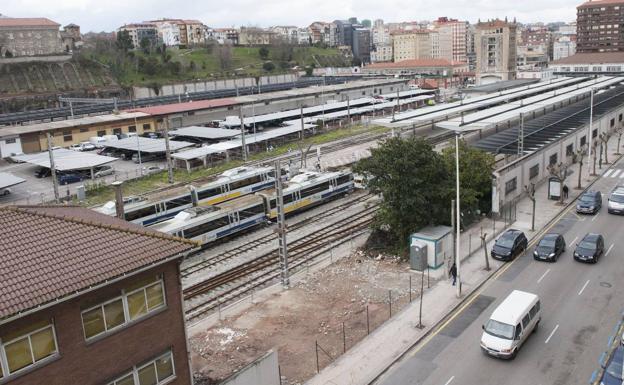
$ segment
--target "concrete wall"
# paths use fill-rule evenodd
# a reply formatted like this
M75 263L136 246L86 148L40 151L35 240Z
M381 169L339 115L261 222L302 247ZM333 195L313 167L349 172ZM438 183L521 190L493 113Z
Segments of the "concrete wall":
M266 354L245 367L235 374L220 383L222 385L280 385L280 377L278 363L278 357L276 351L271 350Z
M256 78L245 78L190 82L165 85L162 86L158 95L155 92L152 88L146 87L133 87L133 95L134 99L158 96L182 95L186 93L200 92L227 89L233 89L237 87L244 87L257 86L257 84L263 85L292 82L297 80L297 76L293 74L284 74L280 75L262 76L257 83Z
M526 155L496 170L493 174L492 210L497 213L506 205L524 196L524 186L534 183L538 185L546 180L550 175L548 169L551 157L556 156L556 164L563 163L569 166L568 173L573 172L564 182L569 186L576 186L578 175L578 165L571 166L572 162L572 156L566 156L566 150L571 144L575 152L580 146L581 138L586 137L586 143L589 143L588 130L590 125L585 125L534 153ZM595 141L601 133L612 131L613 129L610 124L611 119L615 119L615 128L620 124L619 115L624 113L624 105L611 111L600 118L594 120L593 129L598 131L594 139ZM506 185L516 179L516 187L514 191L506 192ZM583 160L583 174L590 167L587 155ZM537 169L538 174L531 177L531 168ZM596 151L600 151L598 146Z
M10 64L21 63L42 62L50 62L48 63L57 62L63 62L68 61L72 59L72 55L54 55L50 56L40 56L22 57L4 58L0 58L0 64Z
M18 154L22 152L21 140L18 136L13 138L4 138L0 139L0 158L5 158L10 157L12 153Z

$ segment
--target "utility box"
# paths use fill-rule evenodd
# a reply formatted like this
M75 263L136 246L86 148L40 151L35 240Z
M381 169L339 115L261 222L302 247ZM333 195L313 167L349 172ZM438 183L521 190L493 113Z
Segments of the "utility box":
M559 178L555 176L550 176L548 182L548 198L551 200L559 200L561 196L562 192L562 183L560 179Z
M427 268L436 269L444 265L446 259L451 258L453 253L453 245L452 228L447 226L429 226L416 233L412 234L410 238L410 265L412 269L421 271Z

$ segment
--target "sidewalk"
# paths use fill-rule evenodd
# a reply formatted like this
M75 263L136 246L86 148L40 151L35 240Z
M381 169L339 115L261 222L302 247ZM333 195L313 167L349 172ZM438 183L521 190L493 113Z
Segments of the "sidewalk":
M306 382L306 385L368 385L406 351L430 333L447 315L460 306L465 299L500 268L505 264L490 258L490 271L484 271L485 263L483 249L479 248L481 225L488 234L488 253L496 237L492 237L493 225L498 235L505 228L505 224L501 222L492 223L488 218L464 231L460 239L462 294L461 298L456 298L457 288L451 285L450 280L443 280L424 293L422 309L424 309L422 317L423 329L417 328L420 303L417 299L325 368L317 375ZM530 241L559 214L568 207L547 199L548 183L542 183L536 190L536 206L535 231L531 231L531 223L532 203L527 196L517 202L517 215L514 222L507 226L524 231ZM568 177L569 197L565 203L571 203L583 190L575 190L578 166L571 166L573 174ZM619 157L612 155L615 150L615 139L609 145L611 161L617 161ZM582 187L587 187L587 165L584 165ZM605 172L610 164L597 171L599 175ZM593 176L592 182L598 178Z

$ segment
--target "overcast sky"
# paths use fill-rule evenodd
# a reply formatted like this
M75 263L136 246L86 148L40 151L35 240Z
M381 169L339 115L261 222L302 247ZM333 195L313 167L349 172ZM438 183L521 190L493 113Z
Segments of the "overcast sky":
M479 19L514 17L521 22L575 21L575 8L582 0L444 0L440 1L422 0L204 0L197 1L155 0L0 0L0 13L11 17L47 17L62 24L75 23L81 26L82 31L111 31L126 23L166 17L197 19L212 27L223 27L247 25L267 26L276 25L289 25L306 26L315 21L329 21L356 16L359 20L383 18L386 22L432 20L441 15L475 22Z

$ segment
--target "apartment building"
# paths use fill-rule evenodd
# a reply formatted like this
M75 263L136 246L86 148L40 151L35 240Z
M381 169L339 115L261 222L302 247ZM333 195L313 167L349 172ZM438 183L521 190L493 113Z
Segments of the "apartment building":
M64 48L59 30L60 24L46 18L16 18L0 17L0 57L39 56L60 54L64 52Z
M134 23L132 24L127 24L122 26L117 29L117 32L127 32L132 41L134 48L136 49L140 48L141 40L142 42L144 38L148 40L153 47L159 44L158 30L155 24L147 23Z
M376 44L371 52L371 63L387 62L391 62L393 59L393 48L392 44Z
M253 27L241 27L239 34L239 45L253 46L268 45L275 41L276 37L278 36L275 32Z
M392 33L394 61L396 62L406 60L425 59L431 59L433 50L432 35L431 31L422 29L418 30L409 30L399 31Z
M0 282L0 382L15 385L45 384L50 385L132 385L153 384L190 385L192 381L190 369L182 302L179 262L197 248L195 244L82 208L73 206L18 206L0 208L0 220L3 224L3 247L0 253L0 264L13 267L3 270L3 278Z
M308 27L309 35L313 44L318 43L323 43L331 47L337 46L336 35L337 26L333 23L319 22L314 22Z
M553 60L557 60L571 56L576 53L576 35L565 35L556 39L553 45Z
M577 53L583 53L608 52L624 52L624 0L596 0L586 2L577 7Z
M475 34L476 68L476 80L478 85L492 83L504 80L512 80L516 78L516 23L497 19L484 22L477 23Z
M438 57L450 61L463 62L467 62L467 22L455 19L451 19L444 17L439 17L433 24L435 29L439 35L439 42L440 52Z

